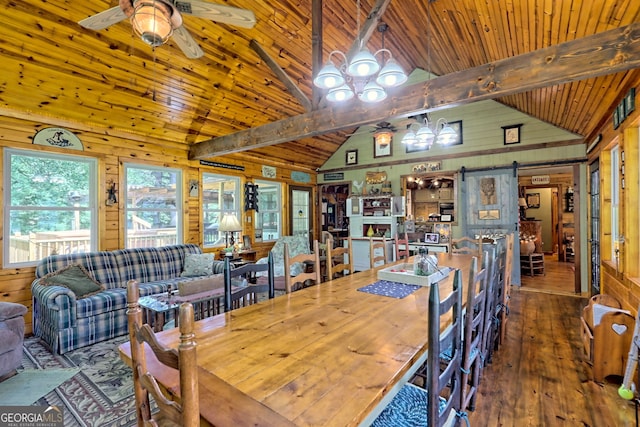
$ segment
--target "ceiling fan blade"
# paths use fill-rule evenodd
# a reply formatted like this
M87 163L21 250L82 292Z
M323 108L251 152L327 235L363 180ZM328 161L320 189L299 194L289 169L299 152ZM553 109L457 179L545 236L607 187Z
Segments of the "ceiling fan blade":
M125 19L128 18L119 5L94 15L79 21L79 25L85 28L97 31L104 29Z
M183 52L187 57L193 59L202 57L204 53L198 44L184 26L181 26L175 29L174 29L172 38L178 46Z
M256 21L254 13L250 10L237 8L199 0L173 0L173 4L180 13L184 13L218 22L246 28L251 28L255 25Z

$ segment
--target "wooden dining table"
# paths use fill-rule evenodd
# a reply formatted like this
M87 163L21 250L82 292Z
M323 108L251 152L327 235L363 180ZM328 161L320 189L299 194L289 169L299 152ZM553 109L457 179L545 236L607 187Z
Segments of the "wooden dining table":
M388 265L332 280L291 293L195 322L199 376L201 418L218 427L247 425L344 426L369 425L426 358L428 343L428 307L429 287L422 287L402 299L363 292L358 289L378 281L378 271ZM471 255L439 253L438 265L461 269L466 287ZM158 340L166 346L177 347L180 331L173 329L157 333ZM161 384L172 392L179 394L177 374L159 371ZM452 279L452 275L439 282L441 298L451 291ZM119 348L122 358L130 363L129 348L127 342ZM153 373L155 364L148 361L149 370Z

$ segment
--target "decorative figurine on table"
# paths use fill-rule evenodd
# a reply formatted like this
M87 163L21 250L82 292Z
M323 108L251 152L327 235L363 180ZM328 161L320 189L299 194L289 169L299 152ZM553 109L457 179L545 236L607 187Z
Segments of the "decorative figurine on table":
M438 265L437 256L428 254L428 249L421 246L417 255L414 260L414 274L418 276L428 276L434 273L438 270Z

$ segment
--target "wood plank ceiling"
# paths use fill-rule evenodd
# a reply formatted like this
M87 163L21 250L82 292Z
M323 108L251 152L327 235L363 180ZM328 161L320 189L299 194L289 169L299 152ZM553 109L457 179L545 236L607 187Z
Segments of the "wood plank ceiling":
M127 20L100 31L85 30L76 23L82 19L118 4L116 0L19 0L2 0L0 35L0 51L4 60L0 73L0 114L46 120L51 117L74 128L126 132L134 139L144 136L185 146L308 113L303 106L249 44L255 40L308 98L312 100L312 0L289 0L265 1L235 0L217 2L254 11L257 23L253 29L243 29L183 14L184 24L205 52L203 58L187 59L172 41L154 51L135 36ZM392 0L381 18L389 27L383 42L406 71L418 68L446 75L569 41L640 22L640 2L632 0L456 0L418 1ZM498 101L537 118L588 138L607 120L615 104L640 77L639 69L502 96ZM303 169L316 170L335 152L353 129L254 149L233 156L243 161L255 155ZM323 59L334 49L347 51L357 36L356 0L323 0ZM361 0L361 23L372 9L376 0ZM381 47L381 35L375 32L367 45L373 52Z

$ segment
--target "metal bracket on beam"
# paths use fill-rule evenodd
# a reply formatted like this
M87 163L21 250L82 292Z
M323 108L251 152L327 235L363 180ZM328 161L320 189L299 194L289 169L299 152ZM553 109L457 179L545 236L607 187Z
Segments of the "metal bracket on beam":
M464 166L462 167L461 168L462 182L466 181L465 180L465 176L466 168Z
M513 164L513 177L516 178L517 176L518 165L517 161L514 161Z

